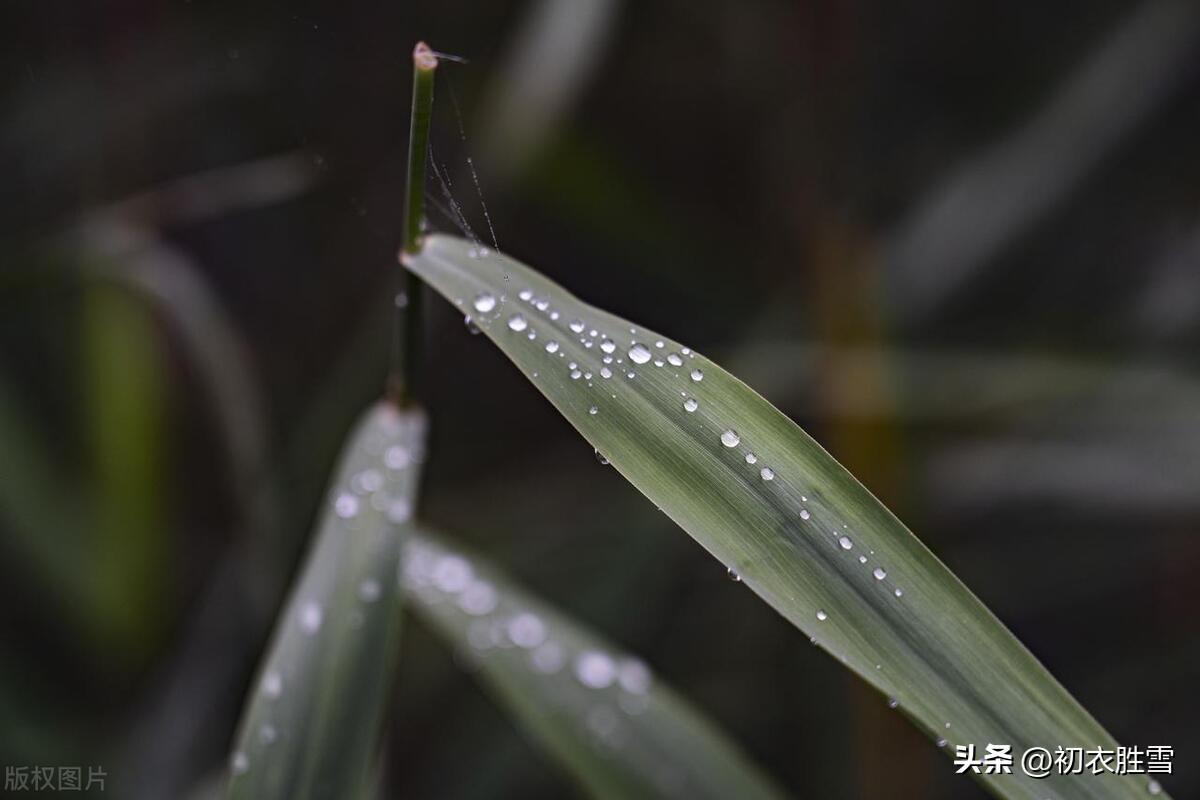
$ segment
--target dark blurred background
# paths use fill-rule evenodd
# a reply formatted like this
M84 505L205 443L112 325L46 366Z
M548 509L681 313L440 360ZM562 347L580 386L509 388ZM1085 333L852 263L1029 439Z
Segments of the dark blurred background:
M466 159L474 164L499 245L598 305L671 334L723 362L806 428L908 523L1123 743L1174 745L1176 774L1161 781L1178 798L1200 796L1196 678L1200 673L1200 363L1200 4L1173 0L1067 0L1051 3L538 0L534 2L13 1L2 6L0 152L0 765L103 764L109 797L197 797L221 770L248 679L299 556L342 434L384 385L395 287L414 41L470 59L440 68L432 147L476 233L491 239ZM657 667L799 797L974 798L983 793L875 694L754 597L611 471L502 357L439 301L432 301L425 397L435 423L422 513ZM572 796L573 784L530 745L427 631L408 623L388 746L387 796L441 798Z

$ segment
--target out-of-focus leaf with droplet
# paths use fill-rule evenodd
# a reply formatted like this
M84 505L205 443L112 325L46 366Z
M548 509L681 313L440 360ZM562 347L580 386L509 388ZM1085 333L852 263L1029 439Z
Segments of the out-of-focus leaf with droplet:
M402 582L416 612L458 651L535 741L595 797L728 798L783 798L783 794L729 739L655 676L642 661L622 653L596 634L519 587L488 563L424 529L406 543Z
M1017 758L1031 747L1116 747L1115 741L1008 630L910 531L808 435L757 393L712 362L672 340L589 305L522 263L455 237L433 235L404 263L475 321L566 418L628 480L723 563L741 575L750 589L884 694L952 755L956 745L1010 744ZM1018 763L1013 772L971 775L999 796L1014 798L1123 798L1146 793L1144 775L1051 774L1040 780L1024 774Z
M267 655L251 688L232 755L228 797L260 800L358 796L369 776L396 658L400 613L396 575L416 493L426 428L425 414L381 403L369 410L349 437L301 573L278 620Z

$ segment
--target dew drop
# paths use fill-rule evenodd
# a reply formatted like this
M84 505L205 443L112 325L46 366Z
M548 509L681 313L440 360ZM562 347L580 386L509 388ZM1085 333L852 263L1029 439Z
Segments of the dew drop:
M600 343L601 350L606 354L612 354L616 349L616 345L613 340L606 338Z
M337 498L334 505L337 516L343 519L350 519L357 515L359 508L359 500L351 494L343 492Z
M628 373L627 371L627 378L631 379L635 378L635 374L633 371L629 371Z
M688 412L695 412L699 406L698 401L693 398L687 398L683 404L683 408Z
M847 536L842 536L837 540L842 549L846 550L850 550L853 546L852 542Z
M274 699L279 697L282 693L283 684L281 675L277 671L272 671L265 674L261 683L261 691L269 698Z
M411 462L411 457L407 448L399 445L394 445L385 452L384 461L386 466L392 470L402 470L407 468Z
M357 474L353 480L353 484L356 491L366 494L370 494L376 492L383 487L384 479L382 475L378 470L372 469L367 469Z
M611 685L616 678L616 666L611 657L604 653L597 651L586 651L580 654L576 662L575 673L579 681L590 688L602 689Z
M862 564L866 564L868 559L865 555L860 555L858 561Z
M757 456L754 453L750 452L746 454L745 459L746 463L751 465L756 464L758 460Z
M507 324L510 329L515 332L522 332L528 327L528 323L526 319L523 315L518 313L510 317Z
M898 598L902 597L904 593L902 589L898 588L897 587L894 591L894 595Z
M244 752L238 751L231 756L230 767L231 773L235 776L239 776L245 774L249 769L249 758Z
M548 341L545 347L546 352L553 354L559 350L559 342L552 340Z
M872 573L876 580L883 580L887 575L886 571L880 567L876 567Z
M464 323L470 335L478 335L481 331L477 324L472 319L469 315L464 317Z
M602 367L600 370L600 374L602 378L607 379L611 378L613 373L608 367Z
M1150 779L1147 784L1147 790L1150 795L1159 795L1162 790L1161 784L1156 779Z
M650 350L640 343L635 343L628 352L629 357L635 364L645 364L650 360L651 356Z
M806 509L802 509L799 514L800 518L803 520L809 520L812 514Z
M947 744L947 740L944 738L939 738L936 743L938 748L944 748Z
M388 520L394 524L401 524L409 520L412 515L412 510L411 503L405 499L398 499L388 504L386 515Z
M473 581L461 594L459 600L459 607L468 614L474 616L484 616L494 610L498 602L497 593L492 585L484 581Z
M300 612L300 624L303 632L309 635L314 635L320 629L323 619L323 613L321 607L314 602L308 602L303 605Z
M704 376L702 371L699 369L694 369L690 374L691 379L695 382L698 382L702 381Z
M761 478L765 481L770 481L774 479L775 475L774 471L770 467L765 467L761 469L760 474Z
M493 310L496 305L496 299L491 293L481 293L474 298L473 306L478 313L487 313Z
M570 371L570 376L572 380L577 380L582 376L582 372L578 369L574 369Z
M576 333L582 333L585 327L585 325L582 320L576 319L569 323L570 330Z
M896 709L899 705L899 701L895 697L889 698L888 703L888 707L892 709Z
M596 460L602 465L606 465L610 464L609 459L604 456L598 449L595 449L594 452Z
M594 405L587 410L590 415L594 415L598 414L598 407Z
M741 582L742 580L741 576L731 567L727 569L727 577L731 580L735 582Z
M622 689L632 694L644 694L649 691L652 681L652 676L650 670L644 663L636 659L629 658L623 659L619 667L617 680Z
M458 556L448 555L439 559L433 569L432 579L435 586L442 591L448 593L458 593L470 585L473 571L470 564L464 559Z
M740 442L740 436L733 430L730 429L725 431L721 435L721 442L727 447L732 448L737 446Z
M681 357L674 353L672 353L667 356L667 360L672 366L679 367L683 365L683 361Z
M542 299L534 302L535 308L539 311L544 312L548 309L550 304L548 300ZM553 312L551 315L551 320L556 320L559 316L557 312Z
M366 579L359 585L358 592L359 598L366 603L373 603L379 600L382 594L382 589L380 584L377 580L371 579Z
M520 300L527 302L531 301L533 297L532 291L528 289L520 291L518 296Z
M507 627L508 634L513 643L524 649L532 649L537 647L545 641L546 635L545 625L539 617L531 613L524 612L517 615L510 620Z
M816 617L819 621L823 621L827 620L828 616L826 612L822 608L816 612Z

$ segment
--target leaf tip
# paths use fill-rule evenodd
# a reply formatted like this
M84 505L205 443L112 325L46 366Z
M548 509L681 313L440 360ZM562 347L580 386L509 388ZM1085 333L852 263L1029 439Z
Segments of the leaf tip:
M413 59L414 67L419 70L431 70L436 68L439 62L436 53L423 41L419 41L416 45L413 51Z

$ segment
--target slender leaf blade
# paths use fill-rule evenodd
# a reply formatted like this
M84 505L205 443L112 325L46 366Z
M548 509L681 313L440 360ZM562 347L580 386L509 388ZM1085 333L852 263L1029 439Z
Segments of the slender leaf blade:
M1017 760L1011 774L972 774L999 796L1011 798L1137 798L1159 787L1144 776L1071 774L1031 778L1018 763L1027 748L1116 748L1116 742L995 617L921 542L818 444L761 396L713 363L672 340L584 303L527 265L455 237L431 235L420 253L402 257L405 265L471 317L567 419L617 470L780 613L896 703L915 723L952 755L957 745L1010 745Z
M396 659L401 609L397 579L402 543L408 531L419 475L419 463L426 430L425 414L380 403L367 411L348 439L322 511L318 529L300 575L276 625L266 657L249 696L232 756L228 797L258 800L357 796L367 782Z
M477 555L471 555L445 538L423 529L406 542L402 583L416 613L459 652L541 748L547 751L594 797L770 800L785 796L728 738L653 674L641 660L619 651L603 638L522 588Z

